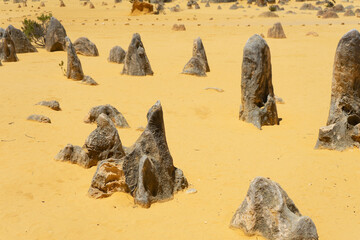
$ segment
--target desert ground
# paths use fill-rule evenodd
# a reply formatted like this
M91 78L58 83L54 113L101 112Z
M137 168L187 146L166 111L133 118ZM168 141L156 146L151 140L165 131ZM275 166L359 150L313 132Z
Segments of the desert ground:
M205 3L199 3L201 9L187 9L185 0L166 3L166 14L130 16L131 4L125 1L116 5L108 0L108 6L102 6L100 0L93 1L95 9L82 6L79 1L65 0L66 7L60 9L59 1L45 1L46 7L38 9L40 2L29 2L27 7L17 8L18 4L0 2L0 27L5 28L10 24L20 29L23 18L34 18L44 12L50 12L61 21L72 41L84 35L96 44L100 53L99 57L79 56L85 74L93 77L99 86L88 86L64 77L59 66L60 61L66 62L66 52L48 52L40 48L38 53L18 54L19 62L5 63L0 68L0 191L0 239L197 239L265 239L259 236L247 237L242 231L228 228L231 218L245 197L250 181L257 176L269 177L280 184L292 199L303 215L311 217L316 226L320 239L332 240L345 239L358 239L360 234L360 172L359 149L349 149L343 152L314 149L320 127L326 125L329 109L334 55L339 39L351 29L359 29L360 17L344 17L342 12L337 19L324 19L316 17L316 11L304 11L298 10L303 3L292 1L283 6L286 10L277 12L280 18L262 18L257 15L269 9L252 6L248 8L245 0L239 3L245 7L230 11L231 3L210 3L210 8L205 8ZM137 206L129 194L117 193L106 199L95 199L88 197L87 192L96 167L85 169L73 164L55 161L54 156L68 143L82 146L87 136L96 128L96 124L86 124L82 121L92 106L112 104L125 116L131 128L118 130L123 146L131 146L141 133L137 128L146 126L146 112L158 99L163 105L167 140L175 165L183 170L191 188L195 188L198 193L188 195L185 191L176 193L173 200L154 204L148 209ZM241 96L241 69L243 48L248 38L257 33L264 34L271 51L274 92L286 102L277 105L278 113L282 120L278 126L266 126L261 130L238 119ZM109 50L117 44L126 50L134 33L140 33L154 76L137 77L121 75L123 65L107 62ZM205 78L181 74L182 68L191 57L193 40L201 36L211 70ZM282 22L287 39L271 39L266 37L267 30L276 22ZM56 111L34 104L43 100L58 100L63 111ZM25 120L30 114L42 114L51 118L52 124L43 124ZM187 31L177 32L171 29L174 23L184 24ZM180 4L183 11L171 12L168 8ZM360 7L360 0L340 4ZM204 89L208 87L222 88L224 93ZM319 37L305 36L310 31L318 32ZM290 10L297 14L285 14Z

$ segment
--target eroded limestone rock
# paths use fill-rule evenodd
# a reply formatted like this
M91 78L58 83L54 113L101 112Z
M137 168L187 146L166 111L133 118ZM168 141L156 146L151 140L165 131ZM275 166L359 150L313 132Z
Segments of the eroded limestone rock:
M79 146L73 146L72 144L68 144L65 148L60 151L55 157L55 160L60 161L66 161L75 164L79 165L85 168L89 168L93 166L96 166L98 161L94 159L90 159L84 149Z
M101 114L105 114L112 120L115 125L116 126L122 128L128 128L130 127L127 122L123 115L114 107L108 104L107 105L103 105L97 106L92 108L84 119L85 124L86 123L91 123L95 122L100 115Z
M45 37L45 49L50 52L55 51L65 51L66 49L66 45L65 38L67 34L63 26L56 18L52 17L50 20Z
M137 33L135 33L132 38L131 42L126 53L122 74L138 76L153 75L153 72L151 68L150 63L147 57L143 43L142 43L140 35Z
M0 59L4 62L17 62L18 60L18 58L16 54L15 45L8 32L5 32L1 43L0 44Z
M347 148L355 146L359 147L360 141L359 129L360 127L360 76L360 35L358 31L354 29L344 35L339 42L336 50L333 71L330 110L326 126L320 128L318 140L315 148L325 148L343 151Z
M289 197L285 191L281 188L279 184L269 179L261 177L256 177L251 183L245 199L237 210L231 221L230 226L234 228L238 228L243 230L246 235L261 235L267 239L272 240L318 240L318 235L314 222L308 217L302 216L292 200Z
M11 25L10 24L6 30L10 36L13 41L15 45L15 49L16 53L22 53L37 52L37 50L30 42L26 36L21 30L17 29Z
M58 101L53 100L51 101L42 101L37 103L36 105L39 105L48 107L56 111L60 111L61 110L60 105Z
M110 53L108 59L109 62L122 63L124 63L125 56L126 54L125 50L124 50L119 46L114 46L110 51Z
M78 54L86 56L99 56L99 53L97 48L96 45L87 38L85 37L79 37L73 44L73 45L75 49L77 54Z
M260 129L264 125L278 125L280 120L278 117L274 92L272 82L272 74L270 50L265 40L259 35L256 34L249 38L244 48L243 55L242 69L241 90L242 94L239 119L253 124Z
M67 52L67 74L66 74L68 79L79 80L83 80L84 76L80 60L77 55L75 49L72 44L70 39L67 37L65 37Z
M87 75L81 80L81 83L88 85L91 85L94 86L99 84L91 77Z
M202 41L200 37L199 37L194 40L193 44L193 48L192 57L189 61L184 67L182 73L187 74L201 76L206 76L206 72L210 72L210 69L208 63L207 58L204 47Z
M286 38L286 36L282 27L281 23L279 22L278 22L274 24L272 28L268 29L267 37L270 38Z
M50 118L47 117L42 115L38 115L34 114L35 115L30 115L27 119L27 120L34 121L42 123L51 123L51 122Z

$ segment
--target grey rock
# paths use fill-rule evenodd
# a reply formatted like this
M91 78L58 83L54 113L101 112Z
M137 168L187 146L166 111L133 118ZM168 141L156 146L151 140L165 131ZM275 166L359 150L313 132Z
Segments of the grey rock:
M124 63L125 56L126 54L125 50L124 50L119 46L114 46L110 51L110 53L108 59L109 62L119 63Z
M270 38L286 38L286 36L282 27L281 23L279 22L278 22L274 24L272 28L268 29L267 37Z
M57 154L54 159L58 161L63 161L68 162L79 165L85 168L89 168L97 165L97 161L93 159L90 159L84 149L79 146L74 146L71 144L69 144Z
M320 10L320 8L316 7L310 3L304 3L300 8L300 10Z
M10 24L6 30L10 36L13 41L15 45L15 49L16 53L22 53L37 52L37 50L30 42L26 36L21 30L17 29L11 25Z
M280 120L278 117L272 81L271 59L270 50L265 40L259 35L256 34L249 38L244 48L243 53L241 89L242 94L239 119L253 124L260 129L264 125L278 125Z
M17 53L16 55L15 45L8 32L5 32L5 33L0 43L0 60L2 60L4 62L17 62L18 60Z
M243 230L246 235L261 235L267 239L272 240L318 240L318 235L314 222L308 217L302 216L298 209L293 202L279 184L269 179L261 177L256 177L251 183L247 193L246 197L234 215L229 226Z
M86 56L99 56L99 53L97 48L96 45L87 38L85 37L79 37L73 44L73 45L75 49L77 54L78 54Z
M97 127L87 138L83 147L87 153L89 158L98 162L104 160L108 158L114 158L119 159L126 155L125 154L121 141L115 126L112 120L105 114L103 113L96 119L97 123Z
M355 14L353 10L349 9L348 8L344 14L344 16L355 16Z
M45 37L45 49L50 52L55 51L65 51L66 49L65 36L66 38L67 34L63 26L56 18L52 17L50 20L49 25L48 25Z
M173 12L180 12L181 10L180 6L178 5L175 6L170 8L170 11Z
M99 84L91 77L86 75L81 81L81 83L88 85L91 85L94 86Z
M40 122L41 123L51 123L51 122L50 118L47 117L42 115L38 115L34 114L35 115L30 115L27 119L27 120Z
M91 123L95 122L100 115L101 114L105 114L112 120L115 125L116 126L122 128L128 128L130 127L123 115L114 107L108 104L106 105L102 105L91 108L91 109L84 119L85 124L86 123Z
M117 187L117 191L129 192L134 197L135 203L145 207L150 207L153 202L172 199L174 193L187 187L188 183L181 170L174 167L172 158L169 151L166 140L162 108L160 102L157 102L149 111L147 115L148 120L148 124L144 131L134 145L127 150L127 155L106 169L99 166L93 178L93 182L89 190L89 195L97 198L109 196L115 191L110 187L105 187L109 184L113 184L115 179L115 185L122 187ZM102 177L108 174L103 172L110 172L110 177ZM124 174L126 186L124 185L123 178ZM106 160L101 164L108 164ZM101 181L95 180L100 178Z
M84 76L80 60L77 55L75 49L72 44L70 39L67 37L65 37L67 53L67 77L68 79L79 80L83 80Z
M360 60L359 56L360 52L360 35L358 31L354 29L344 35L339 42L336 50L333 71L330 109L328 119L325 127L320 127L318 140L315 148L322 148L342 151L348 148L356 146L359 147L360 139L360 94L359 96L360 88L358 80L360 77Z
M346 10L350 9L354 9L355 7L353 5L349 5L345 7Z
M341 12L345 12L345 9L343 5L339 4L335 5L332 9L333 11L337 13Z
M142 43L140 35L136 32L133 36L127 52L125 58L124 67L122 73L122 74L138 76L153 75L153 72L151 68L150 63L147 57L143 43Z
M42 101L37 103L36 105L39 105L48 107L56 111L60 111L61 110L60 105L58 101L53 100L51 101Z
M322 15L320 15L320 11L318 12L318 16L320 16L325 19L330 18L339 18L339 17L336 12L335 12L331 10L327 10L329 11L324 11Z
M3 38L6 30L2 28L0 28L0 39Z
M206 76L206 72L210 72L210 68L209 67L205 50L202 41L200 37L199 37L194 40L193 45L192 57L189 61L185 66L182 73L187 74L201 76Z

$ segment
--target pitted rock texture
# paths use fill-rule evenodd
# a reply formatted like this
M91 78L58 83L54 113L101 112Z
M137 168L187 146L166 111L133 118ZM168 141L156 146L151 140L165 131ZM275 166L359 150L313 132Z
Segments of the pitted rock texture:
M245 199L237 210L231 221L230 227L242 229L246 235L261 235L267 239L272 240L318 240L318 235L314 222L308 217L302 216L292 200L289 197L285 191L281 188L279 184L269 179L261 177L256 177L251 183Z
M78 54L86 56L99 56L99 53L97 48L96 45L87 38L85 37L79 37L73 44L73 45L75 49L77 54Z
M60 111L61 110L60 105L58 101L53 100L51 101L42 101L37 103L36 105L39 105L48 107L56 111Z
M144 207L150 207L153 202L162 201L172 199L174 193L187 187L188 183L181 170L174 167L172 158L168 148L165 133L162 108L160 102L157 102L149 111L147 115L148 124L144 131L134 145L127 150L127 155L123 158L114 162L110 163L109 171L99 165L98 169L93 179L89 192L90 196L98 198L108 196L115 192L112 187L107 187L114 184L118 191L130 192L136 203ZM124 186L123 176L125 176L125 182L127 187ZM107 161L103 161L102 164L107 164Z
M241 89L242 94L239 119L253 124L260 129L265 125L278 125L280 120L278 117L274 92L272 81L272 74L270 50L265 40L259 35L256 34L249 38L244 48L243 53Z
M67 34L63 26L56 18L52 17L50 20L49 25L48 25L45 37L45 49L50 52L57 51L65 51L66 49L66 45L65 38Z
M124 63L125 56L126 54L125 50L124 50L119 46L114 46L110 51L110 53L108 59L109 62L119 63Z
M183 74L187 74L199 76L206 76L206 72L210 72L210 68L209 67L205 50L202 41L200 37L199 37L194 40L193 45L192 57L189 61L184 67L183 71L182 72Z
M67 74L66 74L68 79L79 80L83 80L84 76L83 69L82 71L82 66L80 60L77 55L75 49L72 44L70 39L67 37L65 37L67 52Z
M90 159L84 149L79 146L74 146L71 144L69 144L63 149L55 156L55 160L60 161L66 161L75 164L79 165L85 168L89 168L97 165L98 161L94 160L95 159Z
M6 30L10 36L13 41L15 45L15 49L16 53L22 53L37 52L37 50L30 42L26 36L21 30L17 29L11 25L10 24Z
M0 45L0 59L4 62L15 62L19 61L16 53L15 46L15 45L8 32L5 32L1 42Z
M360 147L360 72L360 35L358 31L354 29L345 34L340 40L336 49L333 72L330 108L329 114L326 126L320 128L318 140L315 148L323 148L337 150L341 151L354 146Z
M153 72L151 68L150 63L147 57L143 43L142 43L140 35L136 32L133 36L127 52L125 58L122 74L138 76L153 75Z
M38 115L34 114L35 115L30 115L27 119L27 120L34 121L42 123L51 123L51 122L50 118L47 117L42 115Z
M96 121L100 114L106 114L112 121L115 125L116 126L122 128L128 128L130 127L123 115L114 107L108 104L106 105L102 105L91 108L91 109L87 115L84 119L85 124L86 123L92 123Z

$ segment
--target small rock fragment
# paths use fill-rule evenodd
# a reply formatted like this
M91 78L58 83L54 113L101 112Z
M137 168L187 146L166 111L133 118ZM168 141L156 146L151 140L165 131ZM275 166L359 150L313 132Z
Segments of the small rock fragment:
M37 103L36 105L39 105L48 107L56 111L60 111L61 110L60 105L58 101L53 100L51 101L42 101Z
M50 117L49 119L48 117L41 115L30 115L27 119L27 120L40 122L41 123L51 123Z

